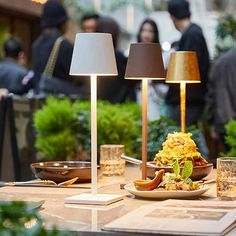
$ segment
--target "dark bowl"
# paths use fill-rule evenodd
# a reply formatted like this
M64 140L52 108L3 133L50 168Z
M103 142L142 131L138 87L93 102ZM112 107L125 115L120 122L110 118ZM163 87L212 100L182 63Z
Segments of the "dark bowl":
M31 164L31 168L36 177L43 180L51 180L57 183L65 181L73 178L78 177L78 180L75 182L90 182L91 180L91 162L75 161L55 161L51 162L43 162L33 163Z
M213 168L213 164L211 163L209 163L204 166L197 166L193 167L193 171L191 176L190 177L193 181L197 181L202 179L210 174ZM152 178L156 177L155 176L155 172L159 170L164 169L165 172L173 172L173 168L169 166L163 167L155 167L157 168L147 166L147 177ZM155 165L155 162L148 162L150 163Z

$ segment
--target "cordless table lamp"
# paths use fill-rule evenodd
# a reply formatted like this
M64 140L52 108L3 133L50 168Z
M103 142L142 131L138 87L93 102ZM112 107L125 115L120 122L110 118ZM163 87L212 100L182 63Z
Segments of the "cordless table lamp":
M162 57L160 45L156 43L134 43L136 44L131 44L130 51L129 55L126 69L125 78L128 79L142 80L142 179L146 179L147 173L147 106L148 84L148 80L165 80L165 74Z
M112 38L111 34L103 33L80 33L76 35L74 48L72 58L70 70L70 75L85 76L91 76L91 159L92 173L91 177L92 181L92 194L82 194L70 197L65 199L66 204L67 203L94 204L105 205L123 198L121 195L101 194L97 194L97 76L112 76L117 75L117 70Z
M181 123L181 132L185 132L186 130L186 84L189 83L199 83L201 82L196 52L190 51L178 51L180 52L175 52L171 54L170 60L169 62L166 80L166 83L180 83L180 103Z

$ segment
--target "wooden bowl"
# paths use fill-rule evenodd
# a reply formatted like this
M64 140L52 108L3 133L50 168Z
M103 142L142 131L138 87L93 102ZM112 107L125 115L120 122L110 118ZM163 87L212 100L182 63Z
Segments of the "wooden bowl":
M200 180L209 175L213 168L213 164L211 163L209 163L204 166L197 166L193 167L193 171L191 176L190 177L193 181L197 181ZM156 168L147 166L147 177L152 179L153 178L155 177L155 172L162 169L166 172L173 172L173 168L169 166L165 167L159 167L157 166ZM157 163L153 162L148 162L155 165Z
M55 161L51 162L44 162L32 163L31 166L32 171L35 175L37 179L38 178L44 180L51 180L57 183L65 181L73 178L78 177L78 180L75 182L90 182L91 180L91 162L75 161Z

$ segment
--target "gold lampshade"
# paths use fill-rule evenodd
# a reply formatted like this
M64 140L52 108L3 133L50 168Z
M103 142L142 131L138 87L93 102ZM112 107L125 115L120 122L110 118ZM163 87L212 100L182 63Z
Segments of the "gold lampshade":
M199 83L201 82L198 63L197 58L196 52L190 51L179 51L171 54L170 60L169 62L166 80L166 83L182 83L180 82L189 83Z

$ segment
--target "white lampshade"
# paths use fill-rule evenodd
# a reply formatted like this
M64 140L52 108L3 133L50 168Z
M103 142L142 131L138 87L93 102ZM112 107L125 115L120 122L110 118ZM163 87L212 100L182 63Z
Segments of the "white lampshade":
M113 75L117 75L117 70L112 39L111 34L103 33L77 33L76 36L74 48L72 58L70 70L70 75L106 75L108 76Z

